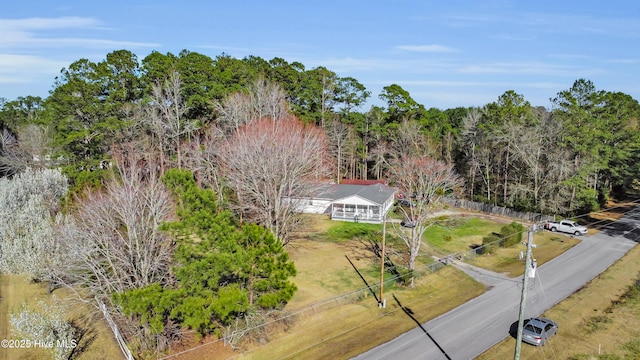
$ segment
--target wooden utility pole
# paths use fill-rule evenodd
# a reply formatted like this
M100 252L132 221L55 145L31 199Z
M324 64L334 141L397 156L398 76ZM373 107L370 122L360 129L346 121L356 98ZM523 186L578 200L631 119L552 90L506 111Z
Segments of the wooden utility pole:
M386 304L385 300L383 298L384 271L385 261L385 252L386 230L386 213L383 218L383 231L382 235L381 254L381 265L380 276L379 299L379 307L384 308Z
M519 316L517 333L515 353L514 354L514 360L519 360L521 347L524 318L524 314L526 299L528 283L529 274L531 270L531 252L533 245L533 234L536 229L536 225L534 224L528 234L527 249L525 257L525 266L523 276L523 283L522 292L519 311Z

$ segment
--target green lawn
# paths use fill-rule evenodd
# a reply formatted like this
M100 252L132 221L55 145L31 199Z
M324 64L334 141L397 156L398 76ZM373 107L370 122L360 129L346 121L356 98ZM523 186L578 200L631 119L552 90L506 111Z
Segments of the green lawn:
M446 267L434 273L423 270L434 261L430 254L435 248L430 239L450 233L452 237L451 242L443 242L437 250L443 252L449 249L468 249L469 244L500 228L502 224L487 219L466 218L442 219L428 230L429 242L423 243L424 251L418 259L419 275L413 288L392 282L385 283L384 294L388 307L379 310L372 295L365 290L357 302L337 300L327 307L322 306L298 316L296 321L287 325L288 330L272 333L270 343L263 345L254 344L240 357L253 359L290 358L349 358L415 327L415 322L402 311L400 305L410 309L418 321L424 322L483 293L486 288L453 267ZM344 222L327 223L325 217L319 216L308 224L308 233L313 236L306 235L291 243L288 250L297 267L298 275L293 279L299 289L284 310L294 312L320 301L345 294L365 287L362 277L373 287L376 295L379 291L380 261L370 247L381 240L382 226L378 225ZM387 244L394 260L402 266L402 252L406 250L406 245L393 234L394 228L389 226L387 236ZM393 276L385 272L385 280ZM347 258L352 261L355 268L348 262ZM396 230L407 230L396 226Z
M311 215L302 232L286 247L299 273L293 280L299 288L283 312L297 314L284 324L272 324L267 339L245 344L241 352L217 358L250 359L266 359L281 358L296 359L319 358L346 359L393 338L416 326L415 321L425 322L483 293L486 288L452 266L443 267L438 272L421 271L414 288L397 284L385 283L383 296L387 302L387 309L379 309L371 292L367 291L360 275L378 292L380 261L372 249L381 241L382 226L332 221L325 215ZM417 266L423 269L436 258L447 254L468 252L473 246L482 244L482 238L500 230L512 221L504 218L492 218L485 215L465 214L435 219L424 235L424 240ZM526 248L521 243L509 248L499 248L492 254L464 258L471 264L514 276L521 274L524 264L518 254ZM534 240L537 246L533 253L540 265L576 245L581 239L548 232L535 233ZM395 260L404 265L406 246L393 231L407 231L396 224L387 224L387 245ZM505 352L481 357L488 359L507 358L512 355L512 349ZM345 296L356 289L359 296ZM402 308L409 310L414 319L409 318ZM347 261L347 257L352 261L356 269ZM385 272L385 280L392 276Z
M483 255L466 259L470 264L500 273L513 277L521 275L524 271L524 261L520 259L520 252L525 252L527 247L523 244L517 244L508 248L499 248L492 254ZM534 234L533 242L536 246L532 253L539 266L556 257L566 251L580 242L580 238L545 231L541 231ZM527 240L527 234L525 234L523 240Z
M425 231L424 238L429 246L436 252L441 255L466 252L470 250L472 245L482 245L482 238L489 235L493 232L499 232L500 228L506 224L484 218L454 216L435 219L430 227Z

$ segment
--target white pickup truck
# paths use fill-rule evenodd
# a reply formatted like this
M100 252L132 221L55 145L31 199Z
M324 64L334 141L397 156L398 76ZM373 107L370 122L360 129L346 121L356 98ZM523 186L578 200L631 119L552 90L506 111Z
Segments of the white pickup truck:
M553 232L561 232L568 233L576 235L587 235L587 228L569 220L562 220L559 222L548 222L544 224L544 229L549 230Z

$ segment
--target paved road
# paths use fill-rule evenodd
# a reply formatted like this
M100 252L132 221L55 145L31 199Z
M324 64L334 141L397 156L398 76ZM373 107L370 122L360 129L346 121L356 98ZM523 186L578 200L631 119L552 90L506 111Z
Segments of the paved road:
M483 271L464 267L468 273L492 287L482 295L439 317L427 322L387 343L379 346L355 358L359 360L382 359L422 359L437 360L442 359L463 360L472 359L509 335L509 329L518 319L522 281L522 277L510 279ZM582 242L558 257L538 267L536 277L532 283L530 280L525 311L526 317L537 316L573 293L610 266L640 241L640 208L637 207L622 219L604 228L597 234L583 238ZM401 305L402 299L398 299Z

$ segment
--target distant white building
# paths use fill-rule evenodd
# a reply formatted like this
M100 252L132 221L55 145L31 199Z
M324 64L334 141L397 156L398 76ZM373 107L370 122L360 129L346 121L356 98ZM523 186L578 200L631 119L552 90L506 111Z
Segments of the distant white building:
M311 198L297 199L298 203L298 209L302 212L306 213L329 214L332 220L372 223L381 223L387 213L393 205L394 201L394 196L397 190L386 185L377 183L372 185L338 184L329 185L321 191L318 195Z

